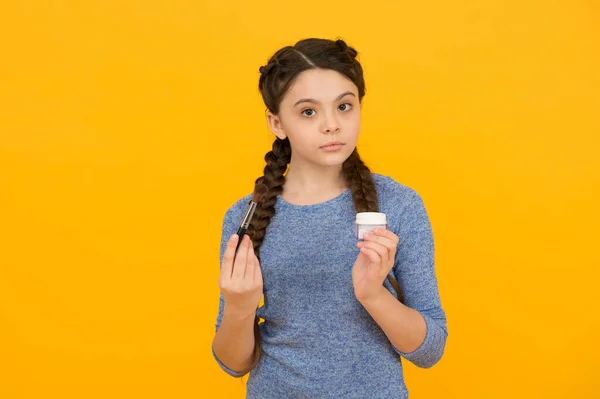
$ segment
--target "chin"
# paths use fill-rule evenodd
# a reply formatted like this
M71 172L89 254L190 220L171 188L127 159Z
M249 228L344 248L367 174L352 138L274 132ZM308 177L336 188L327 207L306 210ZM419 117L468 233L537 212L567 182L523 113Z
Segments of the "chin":
M351 153L346 154L346 153L339 152L334 154L329 154L328 159L324 160L321 160L321 163L326 166L341 166L351 154Z

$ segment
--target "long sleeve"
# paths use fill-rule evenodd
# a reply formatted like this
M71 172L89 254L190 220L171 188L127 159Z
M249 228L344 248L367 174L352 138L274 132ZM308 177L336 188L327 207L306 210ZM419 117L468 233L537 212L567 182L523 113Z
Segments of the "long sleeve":
M426 368L431 367L439 361L443 354L448 334L446 316L441 304L434 264L434 244L431 226L424 204L418 193L411 189L403 192L403 203L407 204L403 210L397 227L400 240L396 254L393 272L404 294L405 305L420 312L426 323L427 330L425 338L421 346L411 353L404 353L394 347L397 353L419 367Z
M236 232L236 228L232 216L232 208L228 209L223 217L221 233L220 246L219 268L221 267L223 260L224 254L228 239L232 234ZM221 323L223 314L224 302L222 292L220 295L218 313L215 325L215 332L217 331Z
M219 268L222 263L227 242L230 236L237 231L237 227L233 214L235 205L225 213L223 218L221 234ZM211 350L214 358L223 371L232 376L238 378L246 374L244 373L237 372L224 365L216 355L212 349ZM215 325L215 332L217 331L222 321L224 305L224 300L221 292L219 295L219 300L218 313Z

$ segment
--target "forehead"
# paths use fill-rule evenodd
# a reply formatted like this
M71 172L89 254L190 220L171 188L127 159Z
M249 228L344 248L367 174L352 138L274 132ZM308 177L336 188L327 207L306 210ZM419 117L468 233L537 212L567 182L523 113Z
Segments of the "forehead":
M358 90L355 84L343 75L336 71L327 69L311 69L300 73L290 88L283 101L293 104L297 100L310 98L322 103L334 101L342 92L351 91L358 97Z

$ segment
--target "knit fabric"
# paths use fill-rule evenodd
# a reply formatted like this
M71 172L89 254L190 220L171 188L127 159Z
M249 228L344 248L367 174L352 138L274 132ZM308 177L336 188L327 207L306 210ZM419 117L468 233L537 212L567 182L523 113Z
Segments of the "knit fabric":
M431 226L423 201L417 192L387 176L372 173L379 199L379 211L387 214L388 228L400 238L392 271L404 294L405 304L421 313L426 323L427 329L425 340L419 348L410 353L402 353L394 347L376 322L354 296L351 269L359 254L354 227L356 213L349 188L333 199L315 205L293 205L278 195L275 206L276 211L269 224L260 252L264 289L264 304L256 312L265 321L260 324L262 347L260 360L250 373L247 383L247 399L312 398L407 398L408 394L403 375L402 359L406 359L420 367L431 367L442 357L447 337L446 316L441 304L434 264L434 244ZM250 193L232 205L224 215L220 250L221 264L227 240L237 230L252 196ZM222 370L235 377L242 377L223 363L212 353ZM216 324L217 330L221 322L224 303L221 293ZM386 279L383 285L396 296L392 287Z

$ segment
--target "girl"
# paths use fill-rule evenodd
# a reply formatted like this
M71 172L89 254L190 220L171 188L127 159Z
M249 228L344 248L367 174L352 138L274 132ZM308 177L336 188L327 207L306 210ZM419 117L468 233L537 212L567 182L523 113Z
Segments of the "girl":
M231 206L224 215L221 244L220 301L212 350L217 363L230 375L240 377L251 371L246 388L248 398L408 398L400 360L406 359L420 367L431 367L442 357L447 335L446 318L440 302L434 266L434 248L431 226L421 198L414 190L386 176L370 172L356 150L365 84L356 51L341 40L307 39L278 50L260 70L259 88L266 106L268 126L276 137L272 150L265 155L264 176L257 178L270 189L257 207L247 235L239 237L235 233L253 195L248 195ZM355 235L354 224L356 212L381 212L387 215L388 228L375 230L358 241ZM264 293L264 305L257 308ZM237 240L242 240L236 255Z

